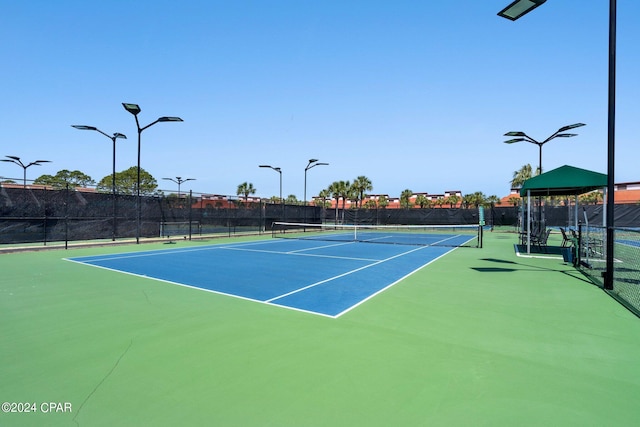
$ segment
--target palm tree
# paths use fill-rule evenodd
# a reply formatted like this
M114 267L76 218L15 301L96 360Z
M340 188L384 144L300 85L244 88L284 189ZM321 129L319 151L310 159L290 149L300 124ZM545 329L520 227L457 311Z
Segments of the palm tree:
M485 204L487 199L484 193L477 191L479 192L474 192L472 196L472 204L476 207L478 207Z
M586 204L592 204L590 203L597 204L601 199L602 201L602 193L596 190L582 195L579 198L580 202Z
M469 209L474 203L475 202L475 198L474 195L470 194L467 194L463 196L462 201L462 205L465 209Z
M419 194L416 198L415 203L422 209L426 208L430 208L432 204L432 202L428 197L423 194Z
M338 181L338 191L339 195L342 199L342 216L341 220L343 224L344 222L345 208L347 199L351 197L353 193L351 185L349 181Z
M455 208L460 201L460 197L456 195L451 195L446 198L445 202L450 205L451 208Z
M374 190L373 188L371 180L365 176L358 176L354 181L351 187L355 196L356 207L360 205L364 198L365 192Z
M365 202L363 206L366 209L376 209L377 207L377 205L376 200L372 199L370 199Z
M256 189L254 187L252 183L245 182L243 183L238 185L237 190L237 194L238 196L242 195L244 198L246 203L250 194L254 194L256 193Z
M285 199L285 203L289 205L294 205L301 204L299 200L298 202L296 195L292 194L286 197L288 198Z
M337 202L335 207L336 211L336 222L338 219L338 215L339 199L342 198L342 207L343 211L342 215L342 219L344 219L344 211L346 200L350 193L350 185L348 181L335 181L329 186L327 190Z
M319 192L317 199L316 197L313 203L317 206L321 206L323 209L327 207L327 199L331 197L331 193L328 189L324 189Z
M410 189L406 189L402 191L400 198L400 203L401 207L406 209L410 209L412 205L410 198L412 197L413 193Z
M378 197L377 204L378 207L383 209L387 207L389 205L389 201L387 197L384 195L382 195Z
M511 188L521 188L524 182L532 177L532 167L530 164L526 164L520 170L513 172L513 177L511 183Z
M500 204L500 198L499 198L495 195L491 195L485 199L485 203L489 204L494 206Z

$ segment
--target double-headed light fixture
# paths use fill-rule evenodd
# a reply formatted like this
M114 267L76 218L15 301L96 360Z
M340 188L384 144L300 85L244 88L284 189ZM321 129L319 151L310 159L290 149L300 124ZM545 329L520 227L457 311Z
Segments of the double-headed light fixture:
M140 162L141 140L141 132L159 122L182 122L183 120L178 117L170 117L164 116L145 126L141 127L138 119L138 115L141 111L140 105L129 103L122 103L123 107L135 117L138 135L137 162L137 174L136 197L137 220L136 233L136 242L139 243L140 234L141 218L140 182Z
M542 148L544 144L556 138L564 138L577 136L577 134L571 133L565 133L566 131L586 125L583 123L576 123L562 127L543 141L538 141L532 138L522 131L514 131L508 132L503 136L513 136L518 138L511 139L503 142L510 144L524 141L538 145L539 149L539 173L542 174Z
M116 192L116 139L127 139L126 135L116 132L111 136L104 132L93 126L79 125L72 125L72 127L81 130L89 130L98 132L103 135L112 140L113 145L112 166L112 194L113 223L112 240L115 241L117 233L117 215Z
M39 165L43 163L51 162L48 160L37 160L29 163L25 165L18 156L4 156L8 159L0 159L0 161L12 163L16 164L23 168L23 189L26 189L26 171L30 166Z
M185 182L194 180L196 179L190 178L183 179L182 177L176 177L175 179L173 178L163 178L163 180L168 180L173 182L177 184L178 186L178 197L180 200L181 194L181 184Z

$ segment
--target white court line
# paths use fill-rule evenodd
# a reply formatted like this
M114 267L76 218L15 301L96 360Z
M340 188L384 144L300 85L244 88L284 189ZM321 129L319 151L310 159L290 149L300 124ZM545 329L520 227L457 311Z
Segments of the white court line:
M309 248L302 249L290 251L286 252L288 253L294 253L314 250L327 248L332 247L350 245L351 245L357 242L354 241L348 241L350 242L346 242L331 244L323 244L325 245Z
M314 287L334 280L357 272L391 260L411 253L426 248L426 246L422 246L406 252L401 253L385 259L377 261L367 265L341 274L318 282L309 285L287 293L277 296L265 301L268 302L272 302L278 299L295 294L300 292Z
M274 251L254 249L234 248L228 247L230 248L222 248L224 249L237 251L266 253L283 255L302 256L310 257L327 258L346 260L351 260L372 262L379 261L378 259L360 258L352 257L336 256L316 254L302 253L295 251L284 252L280 251ZM323 247L315 248L316 249L320 249Z
M231 250L251 252L257 252L290 255L307 256L371 262L379 261L378 259L347 257L298 253L300 252L320 249L348 244L353 244L354 242L335 244L329 244L292 251L278 251L254 249L247 249L248 246L277 243L280 241L274 240L266 240L262 241L248 242L227 245L210 245L199 247L179 249L160 249L151 251L139 252L130 252L117 255L105 255L99 258L95 258L91 256L81 257L74 259L64 258L64 260L88 264L96 262L147 257L153 256L185 253L209 250Z
M101 258L94 258L94 256L89 256L75 257L75 259L63 258L64 260L68 260L87 263L98 261L112 260L163 255L167 255L179 253L184 253L209 250L226 249L232 247L229 245L219 244L217 245L210 245L179 249L166 249L166 248L140 252L127 252L120 254L106 254ZM276 241L270 240L258 240L260 241L246 242L241 242L234 244L237 246L249 246L259 244L272 243L276 243ZM81 261L84 259L90 259L87 261Z
M104 254L102 258L97 258L93 256L88 256L78 257L74 259L68 258L63 258L66 260L85 263L89 263L98 261L113 260L133 258L138 258L162 255L166 255L173 254L216 249L216 247L210 246L205 246L207 247L188 248L176 250L172 249L162 249L137 253L135 252L130 252L117 255ZM82 260L86 258L86 262Z
M421 244L425 246L436 246L448 240L454 239L468 235L454 235L449 237L438 240L432 243L427 243ZM386 236L381 236L373 238L361 240L364 242L371 242L377 240L390 239L394 239L397 237L393 235ZM424 236L420 236L425 238L425 240L429 239L430 234ZM468 240L463 243L473 240L474 237L469 236Z
M230 297L253 302L268 305L272 307L275 306L266 301L247 297L236 294L204 288L196 285L190 285L183 283L168 280L131 272L105 267L98 265L88 264L91 267L102 269L128 275L170 284L192 289ZM325 317L334 318L333 316L318 312L291 307L287 306L275 305L277 307L282 307L297 311ZM87 265L86 263L70 259L65 259L65 260L82 264Z
M352 310L390 288L423 268L439 259L453 251L457 249L455 246L454 248L431 260L423 265L408 273L404 276L383 288L376 292L365 298L341 312L333 316L337 318Z

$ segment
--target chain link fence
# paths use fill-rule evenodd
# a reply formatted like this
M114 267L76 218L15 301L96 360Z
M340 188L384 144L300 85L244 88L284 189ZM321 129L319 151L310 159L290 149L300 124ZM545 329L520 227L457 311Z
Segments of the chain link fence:
M43 187L12 185L2 184L0 188L0 244L65 242L85 240L118 239L165 237L184 235L190 237L200 235L218 234L233 235L263 232L270 229L272 221L296 221L321 222L323 209L313 206L287 205L254 198L189 193L180 195L145 195L140 197L107 193L75 188L55 189Z
M640 316L640 229L615 227L614 234L613 289L606 291L637 315ZM604 274L606 270L607 247L606 240L606 228L594 226L580 226L579 231L577 262L579 269L597 286L604 287Z

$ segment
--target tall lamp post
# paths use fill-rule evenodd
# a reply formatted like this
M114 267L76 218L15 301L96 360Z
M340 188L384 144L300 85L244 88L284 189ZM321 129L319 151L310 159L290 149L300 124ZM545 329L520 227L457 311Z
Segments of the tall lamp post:
M280 200L282 207L282 219L284 222L284 209L285 211L284 201L282 195L282 171L280 167L274 167L270 165L259 165L260 168L269 168L279 173L280 190L279 194Z
M503 136L515 136L519 138L511 139L503 142L510 144L524 141L538 145L539 149L539 162L538 173L542 175L542 147L548 142L556 138L564 138L577 136L577 134L571 133L563 133L569 130L586 125L582 123L576 123L562 127L543 141L538 141L532 138L523 132L519 131L514 131L508 132ZM543 217L542 208L542 199L538 198L538 219L539 229L543 231L542 224Z
M306 192L307 188L307 171L312 168L318 166L325 165L329 165L329 163L323 163L318 161L318 159L309 159L304 171L305 172L304 179L304 201L305 207L307 204L307 196Z
M98 132L112 140L113 145L112 168L112 200L113 218L113 222L112 241L116 241L117 231L117 213L116 190L116 139L127 139L126 135L116 132L111 136L104 132L93 126L79 125L72 125L72 127L81 130L89 130Z
M16 164L23 168L23 189L26 189L26 172L29 167L36 165L40 165L43 163L51 162L48 160L37 160L29 163L25 165L18 156L4 156L8 159L0 159L0 161L12 163Z
M190 178L184 179L180 177L176 177L175 179L171 178L162 178L165 180L169 180L177 184L178 186L178 199L180 199L181 195L181 184L185 182L195 180L195 179Z
M614 243L614 207L615 199L614 195L615 187L615 109L616 87L616 34L617 0L609 0L609 32L608 75L608 130L607 153L607 198L606 221L606 270L604 274L604 289L613 290ZM545 2L547 0L516 0L497 14L514 21Z
M510 144L524 141L538 145L539 149L539 174L542 174L542 149L543 145L552 140L556 138L564 137L562 138L578 136L577 134L569 133L563 133L568 130L583 126L586 124L580 123L575 123L577 124L568 125L561 128L549 137L542 141L538 141L530 137L523 132L519 131L514 131L508 132L503 136L514 136L519 137L505 141L505 143Z
M137 171L136 206L137 215L136 234L136 243L139 243L140 236L141 216L140 184L140 163L141 141L141 132L159 122L182 122L183 120L178 117L170 117L164 116L159 118L153 122L143 127L140 127L138 115L141 111L139 105L130 103L122 103L124 109L134 115L136 123L138 135L137 160Z

